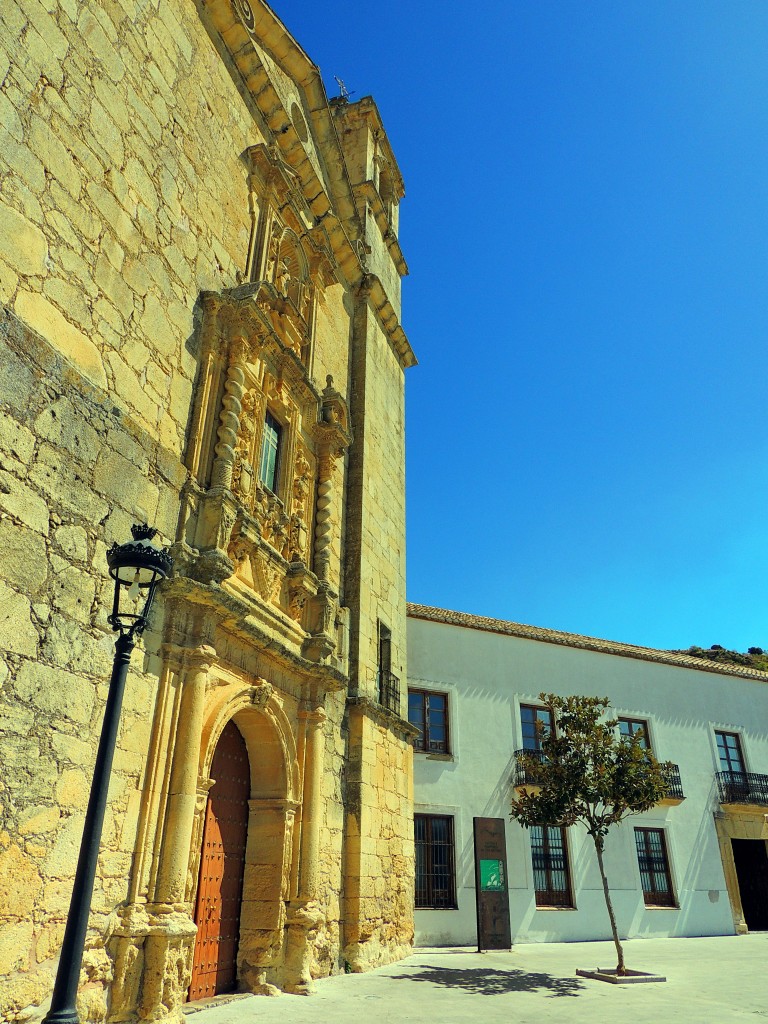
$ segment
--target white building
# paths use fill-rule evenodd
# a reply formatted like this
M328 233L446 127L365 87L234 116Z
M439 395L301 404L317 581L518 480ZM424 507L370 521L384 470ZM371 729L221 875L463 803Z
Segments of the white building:
M512 942L610 939L609 924L592 841L581 828L527 830L508 818L516 777L515 752L537 743L533 720L540 712L539 692L607 696L624 732L643 727L656 758L679 765L680 790L649 812L627 818L606 839L605 861L620 933L623 937L716 935L768 928L768 854L766 849L768 798L768 674L681 655L417 605L408 605L409 718L420 728L414 767L417 860L416 943L422 945L468 945L476 943L473 835L473 817L505 818Z

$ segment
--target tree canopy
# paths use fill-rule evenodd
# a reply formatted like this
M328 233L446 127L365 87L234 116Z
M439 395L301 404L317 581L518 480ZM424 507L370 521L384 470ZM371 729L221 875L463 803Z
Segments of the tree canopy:
M563 697L542 692L538 697L551 713L554 726L550 731L541 725L541 750L521 753L522 768L533 788L521 787L520 796L512 801L511 816L525 826L542 825L568 827L581 822L594 841L611 927L619 958L617 971L625 973L624 960L603 863L604 840L611 827L618 824L628 815L647 811L665 797L669 789L670 763L659 763L644 743L642 735L620 736L617 719L605 718L610 703L607 698L577 696Z

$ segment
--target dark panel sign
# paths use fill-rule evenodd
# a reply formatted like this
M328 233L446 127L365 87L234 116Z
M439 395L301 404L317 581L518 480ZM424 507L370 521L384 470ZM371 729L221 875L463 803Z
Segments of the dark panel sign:
M511 940L505 834L505 819L474 817L474 829L475 872L477 916L478 951L511 948Z

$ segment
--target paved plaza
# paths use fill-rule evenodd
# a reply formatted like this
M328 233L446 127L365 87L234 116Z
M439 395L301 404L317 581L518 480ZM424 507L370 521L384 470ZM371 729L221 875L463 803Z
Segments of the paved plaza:
M478 954L470 949L418 949L404 961L364 974L338 976L319 981L313 997L282 995L276 997L238 996L226 1002L214 1000L189 1019L188 1024L245 1024L256 1019L275 1024L391 1024L434 1022L445 1024L535 1024L556 1020L577 1024L654 1024L689 1021L699 1024L757 1021L768 1016L768 932L744 936L635 940L625 942L627 967L667 975L667 983L620 986L575 977L576 968L615 967L615 950L611 942L516 945L512 951Z

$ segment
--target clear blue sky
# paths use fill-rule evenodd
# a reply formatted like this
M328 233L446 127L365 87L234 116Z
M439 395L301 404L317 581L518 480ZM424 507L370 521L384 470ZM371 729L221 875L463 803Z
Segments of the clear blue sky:
M430 0L366 5L285 0L274 7L322 71L331 96L337 74L356 95L375 97L407 183L399 236L412 275L403 282L403 323L421 364L407 373L408 597L413 601L651 646L768 646L768 435L765 428L768 359L768 4L763 0L570 0L492 0L448 5Z

